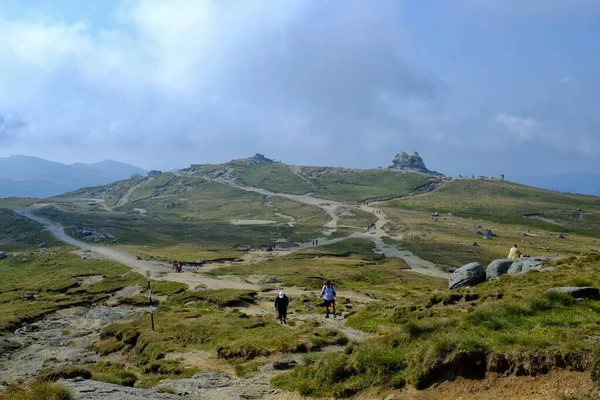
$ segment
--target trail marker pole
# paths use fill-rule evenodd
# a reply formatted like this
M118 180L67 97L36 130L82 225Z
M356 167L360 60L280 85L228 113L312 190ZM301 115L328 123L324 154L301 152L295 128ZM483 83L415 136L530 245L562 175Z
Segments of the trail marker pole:
M156 330L155 329L153 312L152 297L151 287L150 278L150 273L149 269L146 273L148 284L149 307L151 318L152 331Z

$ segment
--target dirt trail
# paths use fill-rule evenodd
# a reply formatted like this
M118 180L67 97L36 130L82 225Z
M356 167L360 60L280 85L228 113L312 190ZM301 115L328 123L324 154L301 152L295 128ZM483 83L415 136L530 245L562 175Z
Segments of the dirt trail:
M390 221L386 218L386 214L379 209L371 206L361 205L360 207L363 211L371 213L377 218L375 230L367 232L353 233L348 237L356 237L371 240L375 243L376 251L388 257L395 257L400 258L405 261L412 271L429 276L441 278L448 278L449 274L437 268L434 263L423 259L408 250L400 250L393 246L384 244L382 237L389 236L383 227ZM219 178L214 181L242 190L258 193L267 196L283 197L300 203L309 205L316 206L322 209L330 216L331 220L324 225L324 235L330 235L337 230L339 218L338 210L344 207L353 207L336 201L317 198L309 194L297 195L282 193L277 193L264 189L240 185L228 179ZM327 238L318 238L318 245L324 245L331 244L347 238L344 237L332 240L327 240ZM296 251L303 248L312 247L312 243L298 243L299 246L289 251Z
M125 193L117 202L113 208L117 208L125 205L129 203L129 201L130 197L135 190L142 185L150 182L155 178L151 177L150 177L146 179L128 189Z
M299 177L300 178L310 186L313 187L313 183L301 173L301 169L299 166L295 166L289 165L288 166L292 173Z

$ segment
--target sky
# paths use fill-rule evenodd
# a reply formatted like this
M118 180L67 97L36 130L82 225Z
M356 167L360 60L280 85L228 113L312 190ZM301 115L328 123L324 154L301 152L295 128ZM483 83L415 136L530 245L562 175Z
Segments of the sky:
M259 153L292 164L370 168L389 165L396 153L419 151L429 168L451 175L542 175L600 171L600 0L171 0L116 0L90 1L68 0L1 0L0 5L0 157L23 153L65 163L110 159L166 170L195 163L218 163Z

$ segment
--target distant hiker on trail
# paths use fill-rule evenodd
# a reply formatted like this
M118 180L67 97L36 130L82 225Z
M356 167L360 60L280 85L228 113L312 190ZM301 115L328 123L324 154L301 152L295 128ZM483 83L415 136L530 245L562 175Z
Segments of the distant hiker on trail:
M182 268L183 264L180 262L179 261L176 265L176 271L177 273L181 273L182 272Z
M174 262L173 260L172 270L176 270L177 268L177 264L178 264L176 260Z
M278 312L278 320L279 318L281 324L287 324L286 318L287 316L287 311L289 303L289 298L285 295L283 291L280 291L278 296L275 301L274 306L275 304L275 308Z
M272 243L272 248L275 249L276 247L276 243L274 240Z
M315 239L314 241L314 245L317 246L318 246L318 239Z
M326 317L324 318L329 318L329 307L331 304L334 318L336 317L335 305L335 301L337 297L334 285L336 284L328 280L324 284L320 297L324 299L324 303L326 308Z
M522 254L520 250L518 249L517 244L514 244L512 248L510 250L508 257L510 259L519 259Z

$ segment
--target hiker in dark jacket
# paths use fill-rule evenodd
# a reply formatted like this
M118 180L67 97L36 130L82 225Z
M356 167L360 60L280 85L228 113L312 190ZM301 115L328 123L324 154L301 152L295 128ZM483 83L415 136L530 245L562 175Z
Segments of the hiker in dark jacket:
M278 317L279 319L281 324L287 324L286 318L287 316L287 310L289 303L289 298L285 295L283 291L281 291L275 301L275 308L278 312Z

